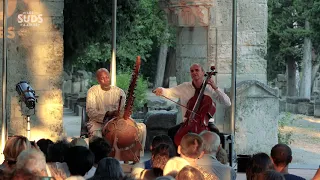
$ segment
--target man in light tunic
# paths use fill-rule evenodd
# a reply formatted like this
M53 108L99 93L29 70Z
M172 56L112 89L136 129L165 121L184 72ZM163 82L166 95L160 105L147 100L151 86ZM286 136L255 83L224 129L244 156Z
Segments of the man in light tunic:
M86 102L86 111L88 115L89 119L88 125L89 137L97 136L98 137L102 137L102 130L107 121L118 115L118 109L120 98L121 96L121 103L120 114L123 114L126 99L126 95L124 91L118 87L114 86L111 86L111 81L109 72L106 68L102 68L96 71L96 77L99 84L93 86L88 90ZM146 135L146 126L142 123L137 123L139 131L139 135L140 141L144 149ZM141 155L143 156L143 150Z

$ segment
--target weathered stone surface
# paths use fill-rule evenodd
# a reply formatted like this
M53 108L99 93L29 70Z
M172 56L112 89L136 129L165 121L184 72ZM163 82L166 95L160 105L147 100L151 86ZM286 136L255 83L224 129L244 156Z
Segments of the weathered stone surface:
M176 123L176 117L177 111L171 111L162 110L158 111L150 111L145 115L144 122L146 125L148 129L167 129L175 125Z
M181 43L182 44L188 44L199 45L203 45L207 40L207 36L204 36L205 33L207 33L207 28L203 27L191 27L189 28L182 28L180 32L180 35L179 40Z
M62 99L62 94L60 89L56 89L58 90L42 91L37 91L37 96L39 96L38 99L38 104L63 104Z
M144 123L146 124L147 130L147 134L146 143L145 147L147 148L151 146L150 145L154 136L164 134L168 135L167 134L167 132L169 128L175 126L176 124L177 111L168 111L162 110L160 111L149 111L146 115L144 119Z
M216 36L217 40L216 44L222 45L226 44L227 45L231 45L232 41L232 32L229 30L221 30L217 32L219 33L214 35L217 36L217 38Z
M278 97L278 92L277 90L270 87L269 86L258 81L253 80L249 80L247 81L243 81L237 84L237 93L239 96L243 93L245 93L246 96L244 97L256 97L257 95L260 97ZM253 87L255 88L252 88Z
M256 35L256 40L255 44L259 46L263 46L263 48L266 48L267 42L267 37L268 39L267 32L263 32L265 31L261 32L257 32Z
M79 93L81 90L81 83L79 82L73 82L72 87L72 93Z
M282 112L286 112L286 101L284 100L279 100L279 112L281 113Z
M177 85L176 77L169 77L169 88L172 87L178 86Z
M301 102L310 102L310 99L306 98L296 97L287 97L286 99L287 103L297 104Z
M315 99L314 106L314 117L320 117L320 98L319 97Z
M219 60L221 59L225 59L233 57L232 56L232 46L230 45L222 45L218 44L217 47L217 56Z
M226 28L231 30L232 22L232 1L229 1L217 0L217 5L216 3L215 9L214 7L216 13L214 18L216 23L216 27L222 28Z
M286 105L285 109L286 107L286 112L289 112L295 114L299 111L296 109L298 109L297 105L298 107L298 104L288 103L287 101Z
M262 83L258 81L251 81L243 81L237 84L236 88L237 97L236 101L237 103L236 107L235 132L235 146L237 154L252 154L258 152L269 152L271 147L278 142L277 136L278 128L277 117L279 113L279 103L278 94L277 90L273 89ZM257 138L257 134L260 138Z
M166 105L166 101L162 99L156 98L158 99L152 99L148 100L147 105L148 103L148 108L152 107L153 108L157 108L158 106L158 108L162 107Z
M237 36L237 40L239 45L243 45L248 46L256 45L258 43L257 40L257 32L252 30L250 31L243 31L238 33Z
M262 59L266 54L267 50L266 46L258 45L260 46L249 46L241 45L237 47L237 53L238 57L246 56L249 57L257 55L261 57Z
M206 58L207 56L207 46L205 45L181 45L179 46L180 50L180 54L176 54L183 58L185 57L192 58Z
M257 74L266 73L266 67L267 65L265 60L257 56L258 57L244 57L238 58L237 65L237 75L244 74L242 75L248 74L249 71L252 74ZM227 59L220 59L220 61L218 65L219 73L223 73L224 74L233 72L232 71L232 60L229 58L225 58Z
M208 44L211 45L216 45L217 43L218 38L217 35L217 29L212 27L211 25L208 32ZM230 31L229 34L230 36Z
M263 83L267 83L267 78L265 74L254 74L248 73L246 74L237 74L237 82L240 82L248 80L257 80ZM231 74L226 74L218 73L216 77L217 77L217 82L219 87L228 88L231 86Z
M251 17L238 17L238 30L241 31L252 30L258 32L262 31L267 28L267 17L254 17L254 18L250 16Z
M253 74L266 74L267 62L266 60L258 56L250 56L248 57L242 57L238 59L237 69L238 73L243 74L245 74L249 72Z
M61 90L62 84L63 48L63 33L62 29L53 28L57 25L63 24L63 11L64 1L41 1L37 0L23 1L16 1L17 3L12 5L14 1L10 0L12 7L8 7L12 10L8 20L8 24L10 32L8 44L8 64L7 68L8 76L7 85L8 89L7 98L8 102L7 114L9 121L8 125L9 135L18 134L26 135L26 121L22 119L26 116L20 112L26 108L18 102L17 93L15 90L15 85L22 80L28 81L30 86L35 90L37 96L39 96L34 115L29 110L28 112L31 116L31 140L37 140L41 138L49 138L54 140L63 132L62 123L62 115L63 111L62 102L62 94ZM29 15L42 16L43 21L37 21L31 25L26 22L22 22L17 18L19 14L22 15ZM56 22L53 22L51 14L44 18L46 12L54 12Z
M309 115L308 116L315 114L314 113L314 103L303 102L299 102L297 107L298 107L297 109L299 114Z
M238 6L239 14L240 16L249 17L266 17L268 16L267 11L267 4L263 3L252 2L248 2L244 3L244 1L240 1L243 3L238 3L239 8ZM249 10L250 8L250 12Z

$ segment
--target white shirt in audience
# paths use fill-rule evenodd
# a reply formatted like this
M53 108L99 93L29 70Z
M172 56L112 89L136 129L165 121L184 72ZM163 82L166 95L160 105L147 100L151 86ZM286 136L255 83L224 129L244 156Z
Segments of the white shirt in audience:
M71 176L66 179L67 180L85 180L84 177L80 176Z
M141 174L145 169L144 163L136 163L132 168L132 170L131 174L135 179L139 179Z
M190 163L186 160L180 157L174 157L170 159L169 160L165 166L163 171L163 175L165 176L169 175L173 177L175 177L179 172L182 168L188 165L190 165Z
M221 180L235 180L236 178L236 173L234 169L227 165L225 165L219 162L213 155L205 154L203 157L197 160L197 165L206 171L210 173L214 174Z
M87 179L88 179L94 176L96 169L97 168L93 166L85 175L84 178Z

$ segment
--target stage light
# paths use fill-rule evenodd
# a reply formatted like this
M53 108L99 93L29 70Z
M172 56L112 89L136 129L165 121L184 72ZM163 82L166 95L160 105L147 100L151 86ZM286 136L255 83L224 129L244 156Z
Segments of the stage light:
M33 109L35 108L35 104L37 100L35 94L35 92L29 84L25 81L20 81L16 86L16 90L20 97L20 101L24 102L27 108L28 107L29 109Z

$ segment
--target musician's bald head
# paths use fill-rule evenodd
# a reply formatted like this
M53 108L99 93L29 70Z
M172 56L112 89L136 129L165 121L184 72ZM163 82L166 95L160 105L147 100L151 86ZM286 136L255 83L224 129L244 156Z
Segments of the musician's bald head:
M191 69L193 67L197 67L201 68L202 71L205 72L203 68L200 64L196 63L195 63L191 65L190 68Z
M100 74L104 72L108 74L110 74L108 70L105 68L101 68L96 71L96 75L97 79L99 75Z
M111 80L109 71L105 68L101 68L96 71L96 77L98 82L103 90L109 90L111 85Z
M192 82L197 86L195 87L200 87L201 83L202 84L205 73L203 67L199 64L192 64L190 67L190 73L192 80Z

